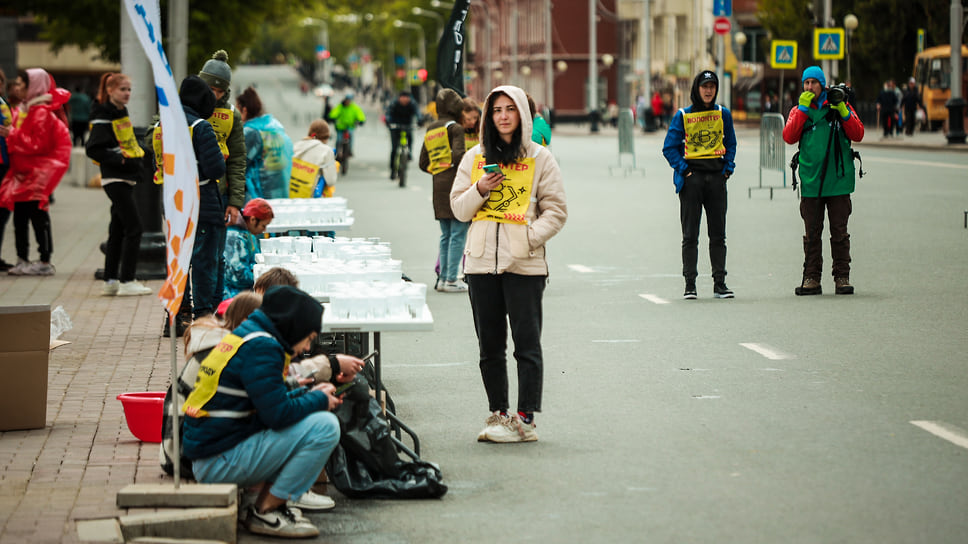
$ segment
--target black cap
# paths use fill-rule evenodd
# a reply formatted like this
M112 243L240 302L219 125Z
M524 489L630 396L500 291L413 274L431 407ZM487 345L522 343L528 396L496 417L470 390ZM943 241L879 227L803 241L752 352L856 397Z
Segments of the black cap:
M698 78L698 85L703 85L704 83L711 82L715 83L718 87L718 79L715 73L707 70L701 73Z

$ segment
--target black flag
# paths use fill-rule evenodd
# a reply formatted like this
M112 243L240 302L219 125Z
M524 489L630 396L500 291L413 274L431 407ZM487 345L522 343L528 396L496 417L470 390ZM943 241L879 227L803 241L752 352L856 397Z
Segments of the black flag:
M464 60L464 40L465 36L464 23L468 11L470 7L470 0L456 0L451 15L438 45L437 60L437 81L443 87L455 90L461 97L465 97L463 72Z

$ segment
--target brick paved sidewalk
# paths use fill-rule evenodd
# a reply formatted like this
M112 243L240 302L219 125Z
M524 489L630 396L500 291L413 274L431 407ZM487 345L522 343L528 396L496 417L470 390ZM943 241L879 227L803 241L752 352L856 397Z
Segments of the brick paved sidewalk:
M167 387L171 340L160 337L164 313L156 296L124 297L100 297L101 282L94 279L94 271L104 264L99 245L106 237L110 203L102 190L60 186L51 209L54 244L52 262L58 269L53 277L16 277L0 274L0 305L50 304L52 309L62 305L74 324L61 338L72 343L58 348L49 355L47 422L45 429L0 432L0 543L50 543L77 542L75 519L107 517L124 513L115 507L116 492L127 484L161 482L157 444L142 444L129 433L117 395L129 391L160 391ZM9 262L15 258L12 221L4 234L2 257ZM36 245L31 234L31 258L36 259ZM152 281L146 284L156 292L162 282Z

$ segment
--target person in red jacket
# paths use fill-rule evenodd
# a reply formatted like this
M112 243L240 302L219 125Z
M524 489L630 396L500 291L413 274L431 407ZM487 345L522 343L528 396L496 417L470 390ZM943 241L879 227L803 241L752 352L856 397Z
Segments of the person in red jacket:
M7 272L12 275L53 275L55 270L50 260L53 249L49 208L51 195L68 169L72 144L64 106L70 98L70 92L57 87L53 77L42 68L27 69L29 84L26 98L21 107L23 122L8 133L7 142L10 159L10 167L0 188L0 205L14 212L15 246L19 262ZM29 263L28 224L33 226L40 256L39 262Z

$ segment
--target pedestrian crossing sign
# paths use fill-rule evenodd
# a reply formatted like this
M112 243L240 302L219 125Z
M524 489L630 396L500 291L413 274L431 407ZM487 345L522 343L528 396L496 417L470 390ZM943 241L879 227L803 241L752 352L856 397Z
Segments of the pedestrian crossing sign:
M797 42L792 40L771 40L771 50L770 63L772 68L777 69L796 69L797 65Z
M845 31L841 28L816 28L814 31L814 58L818 60L826 60L843 59L845 55L844 41Z

